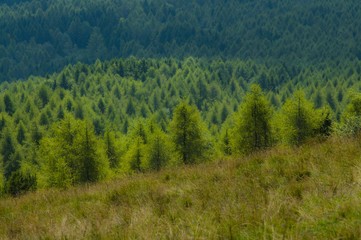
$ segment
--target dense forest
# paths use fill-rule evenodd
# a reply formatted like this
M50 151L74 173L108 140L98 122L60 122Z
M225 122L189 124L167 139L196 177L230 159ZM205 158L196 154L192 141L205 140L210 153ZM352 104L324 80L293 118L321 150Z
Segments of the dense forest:
M182 60L170 59L138 59L133 57L104 62L98 61L91 65L82 64L70 65L60 72L43 77L32 77L27 80L1 84L0 100L1 153L3 161L4 192L16 195L29 189L49 187L66 187L84 182L92 182L125 173L150 171L181 164L192 164L210 160L222 156L247 154L281 144L298 146L313 137L325 138L331 134L354 135L360 127L360 97L357 93L360 89L359 73L361 69L361 62L356 61L346 67L330 68L319 70L310 68L296 75L282 65L269 67L250 61L231 60L227 61L189 58Z
M97 59L104 60L116 57L127 57L132 55L138 57L172 57L181 58L189 56L212 58L222 57L227 58L237 58L271 64L276 63L284 64L290 67L297 67L328 64L333 66L343 62L360 58L361 52L358 42L361 37L360 25L361 8L356 0L341 2L336 0L326 1L306 1L301 0L287 1L263 0L229 0L225 1L203 0L180 1L172 0L94 0L84 1L64 0L0 1L0 82L9 81L34 75L44 75L49 72L60 71L64 66L78 62L91 63Z

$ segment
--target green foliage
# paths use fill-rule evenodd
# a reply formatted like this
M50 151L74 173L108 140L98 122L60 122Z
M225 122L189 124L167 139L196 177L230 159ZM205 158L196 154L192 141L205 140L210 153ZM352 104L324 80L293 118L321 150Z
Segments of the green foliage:
M281 113L278 117L280 132L282 141L291 144L299 145L309 138L315 134L315 129L319 127L317 119L316 111L314 108L312 103L306 99L303 92L296 92L292 98L287 100L285 104L282 107Z
M20 168L20 160L17 153L15 156L16 149L15 142L12 134L8 131L6 131L4 136L3 137L1 145L1 150L2 158L4 169L4 175L5 179L9 179L10 175L11 176L12 172L14 172Z
M15 109L14 104L12 100L8 94L6 94L3 99L5 107L5 112L9 114L11 117L15 111Z
M52 136L42 139L40 145L40 161L42 173L45 179L43 184L47 186L67 187L74 184L85 182L92 182L106 177L108 165L106 161L106 157L104 152L97 149L103 147L103 146L95 136L92 126L85 121L80 120L76 120L69 115L60 122L54 126Z
M351 99L345 110L342 115L341 122L341 123L338 130L340 134L344 134L354 136L360 133L361 129L361 94L357 94L353 93L352 95L351 93Z
M25 127L22 121L21 121L18 126L18 128L16 138L19 144L23 144L26 139L26 132Z
M119 154L119 150L117 149L115 136L114 132L109 132L108 130L105 134L104 138L105 146L105 150L110 167L114 169L119 167L119 162L120 158Z
M361 115L361 94L352 94L350 102L347 107L343 115L343 119L345 119L355 117L360 117Z
M361 235L359 229L360 225L361 203L360 195L361 171L360 159L361 151L359 138L332 137L323 142L313 141L298 148L283 146L277 146L264 152L258 152L244 158L230 158L199 165L166 169L159 172L119 177L113 180L85 186L80 186L67 190L44 190L23 196L18 199L0 198L1 212L0 239L26 239L57 238L60 231L63 238L70 239L84 238L119 239L156 239L160 238L179 239L189 238L204 239L345 239L359 239ZM81 221L81 228L77 227L79 222L73 222L72 217ZM137 224L131 224L135 219Z
M40 101L40 107L42 108L46 106L47 103L48 105L49 100L50 96L49 98L49 93L48 88L43 85L40 89L38 94Z
M206 130L200 116L199 112L195 106L190 106L185 102L181 102L175 109L173 114L173 118L170 124L170 130L171 138L175 148L176 153L178 154L181 161L185 164L192 164L204 159L206 156L208 141L205 134Z
M150 169L158 171L165 166L166 166L171 156L170 151L170 149L168 137L163 131L159 129L155 129L151 135L150 136L149 143L147 147L147 152L146 156L148 164Z
M331 113L329 109L325 108L327 109L320 110L322 111L317 113L319 118L318 123L319 121L318 128L317 130L316 128L316 134L321 135L319 136L327 137L331 136L331 135L333 131L333 121L331 117Z
M143 163L144 165L145 151L145 145L142 138L139 136L134 137L136 138L132 138L132 143L129 148L127 152L126 158L129 163L130 169L131 170L136 172L140 172L145 169L144 168Z
M0 82L23 78L33 75L43 75L57 71L70 63L83 62L88 63L116 57L139 56L170 56L180 58L187 56L208 57L222 57L240 59L250 59L269 64L281 62L288 69L277 69L270 73L262 73L254 80L265 89L275 89L279 84L289 80L289 76L303 66L322 66L326 64L360 59L360 48L353 43L360 39L361 32L359 28L361 11L357 8L358 2L354 0L341 3L335 0L304 3L302 0L275 2L256 0L251 4L247 1L229 0L224 2L208 0L172 1L166 3L160 0L146 1L114 1L89 0L85 2L56 0L52 1L18 1L5 4L1 4L0 35ZM127 71L131 70L131 77L137 80L146 81L147 64L142 62L140 66L127 66L119 63L113 72L122 77L127 76ZM74 81L81 82L80 70L75 76L63 75L57 82L51 81L52 89L59 87L70 90ZM226 64L212 74L218 75L223 83L227 83L232 76ZM196 103L198 108L211 89L199 78L198 85L202 90ZM170 67L164 71L166 78L174 70ZM240 84L232 82L233 88ZM102 65L99 69L106 70ZM342 35L338 29L343 29Z
M319 69L308 68L304 71L293 70L279 64L263 65L252 61L187 58L183 60L168 59L138 59L133 57L126 59L116 59L104 62L98 61L94 65L77 64L73 66L69 65L57 74L48 75L46 78L32 77L23 82L5 83L0 85L0 96L4 101L7 97L13 110L7 112L5 101L0 102L0 134L4 143L7 134L11 135L13 148L9 154L5 149L1 157L10 165L4 164L1 170L9 178L12 172L25 165L32 175L36 175L40 187L51 186L67 187L79 183L98 180L113 174L142 171L176 165L181 162L188 164L202 161L208 158L244 152L252 152L283 141L290 142L281 121L283 113L278 108L291 97L295 89L304 89L305 94L314 101L315 95L320 92L322 108L314 113L312 130L299 130L304 134L328 136L333 128L339 129L355 129L359 123L337 125L336 120L345 115L342 111L351 99L346 93L350 88L358 89L359 85L355 74L361 69L360 61L351 62L347 68L339 64L336 68L327 66ZM259 123L275 110L277 114L272 125L268 125L270 138L257 138L263 134L262 124L250 125L252 117L252 102L256 102L256 106L266 106L257 119ZM189 115L187 124L184 129L187 136L186 145L181 142L181 114L175 110L182 98L199 107L185 107L186 111ZM258 101L244 90L252 89L251 84L260 81L264 85L277 86L276 90L262 92ZM333 98L333 108L326 107L331 102L326 99L327 93L334 93L338 96ZM67 115L75 116L69 127L62 126ZM76 141L59 140L67 131ZM257 141L251 140L252 132L256 133ZM265 110L269 107L269 100L273 105L269 113ZM154 137L159 125L160 137ZM58 128L62 128L63 134L56 134ZM276 130L276 138L272 137L272 129ZM242 139L251 145L240 144ZM232 117L238 109L238 118ZM90 171L80 170L84 165ZM239 133L234 132L237 126ZM293 144L301 144L294 140ZM93 139L93 129L96 135Z
M272 142L272 131L271 126L272 110L270 104L265 97L259 85L251 85L250 91L245 97L239 109L235 122L235 128L232 133L234 150L244 153L248 153L262 149L270 146Z
M29 191L37 189L36 188L36 177L32 175L29 173L23 173L19 170L16 171L11 173L11 175L7 181L6 180L5 189L5 193L9 194L13 196L18 196Z
M220 145L221 145L221 149L222 153L226 156L228 156L232 154L232 150L231 137L229 133L229 129L227 128L221 138L222 141Z

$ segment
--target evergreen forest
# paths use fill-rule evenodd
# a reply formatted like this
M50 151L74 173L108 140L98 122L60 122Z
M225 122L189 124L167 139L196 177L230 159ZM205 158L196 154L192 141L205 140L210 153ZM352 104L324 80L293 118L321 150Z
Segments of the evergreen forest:
M0 238L11 239L37 238L184 239L269 239L360 239L360 202L361 63L360 30L361 8L356 0L345 1L207 0L78 0L5 0L0 2ZM45 215L49 213L57 226L50 228L52 222Z

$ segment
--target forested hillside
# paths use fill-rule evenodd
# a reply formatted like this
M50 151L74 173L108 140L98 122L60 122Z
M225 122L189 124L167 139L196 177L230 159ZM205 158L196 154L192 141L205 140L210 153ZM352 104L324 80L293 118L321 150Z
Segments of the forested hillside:
M344 1L274 0L57 0L0 0L0 238L9 239L34 238L69 239L90 238L145 239L360 239L360 208L361 60L361 5L355 0Z
M92 63L98 58L102 60L117 57L126 57L132 55L139 57L171 57L182 58L186 56L238 58L256 61L260 63L278 63L290 66L305 66L325 64L332 64L357 59L361 56L361 50L358 43L361 38L360 24L361 10L357 0L343 1L334 0L328 1L306 1L302 0L286 1L264 0L250 1L229 0L225 1L203 0L178 1L174 0L90 0L86 1L64 0L34 0L32 1L1 1L0 12L0 82L9 81L34 75L44 75L49 72L60 71L66 64L79 62Z
M189 58L181 61L173 59L146 59L129 58L103 62L97 61L94 65L76 64L46 78L32 76L29 80L1 84L0 100L1 154L3 162L3 193L16 194L39 187L66 187L84 182L92 182L111 177L118 174L158 170L164 167L198 163L229 155L247 154L281 144L300 145L314 137L327 137L332 133L344 135L356 135L360 128L360 88L359 73L361 69L361 62L356 61L347 65L340 65L336 68L310 69L297 74L281 65L269 67L250 61L230 60L226 61Z

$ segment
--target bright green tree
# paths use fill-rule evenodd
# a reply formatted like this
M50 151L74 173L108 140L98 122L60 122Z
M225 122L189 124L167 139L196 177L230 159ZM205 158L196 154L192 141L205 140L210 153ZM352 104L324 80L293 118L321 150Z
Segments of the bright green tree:
M352 93L350 97L350 101L342 115L341 120L341 132L345 134L351 135L355 135L361 132L361 94Z
M150 137L149 143L147 147L147 152L146 156L149 166L150 169L158 171L167 164L167 160L168 161L170 157L169 148L167 143L168 141L167 136L163 131L156 127Z
M145 155L145 145L143 142L142 138L138 136L134 137L136 138L132 138L132 143L127 153L126 158L127 158L130 165L130 169L133 171L139 172L143 170L143 163Z
M67 187L73 184L85 182L93 182L106 176L108 165L106 161L105 152L103 152L98 148L103 148L103 145L95 136L93 128L86 120L75 120L73 116L67 115L64 119L53 127L52 135L41 140L39 157L40 158L42 173L46 185L50 186Z
M281 110L281 114L279 117L280 129L281 137L284 142L291 144L299 145L307 139L315 134L315 129L319 128L319 122L317 117L317 113L312 103L306 99L304 93L299 91L294 94L292 98L288 99L283 106Z
M192 164L206 157L207 147L208 142L206 135L207 135L206 130L200 116L199 112L195 106L190 106L185 102L181 102L175 109L173 114L173 118L170 124L170 130L171 138L175 148L177 154L184 164Z
M105 146L105 151L111 168L117 168L119 164L119 156L115 143L116 139L115 138L115 134L112 132L107 131L105 134L104 138Z
M272 113L272 109L270 104L263 93L259 85L252 85L249 93L245 97L243 102L239 108L235 122L235 126L234 130L232 134L233 140L233 145L236 151L243 153L248 153L259 150L259 149L263 149L271 145L272 140L271 121Z

